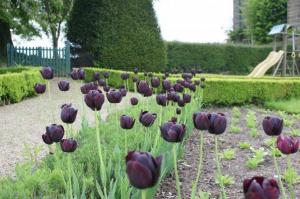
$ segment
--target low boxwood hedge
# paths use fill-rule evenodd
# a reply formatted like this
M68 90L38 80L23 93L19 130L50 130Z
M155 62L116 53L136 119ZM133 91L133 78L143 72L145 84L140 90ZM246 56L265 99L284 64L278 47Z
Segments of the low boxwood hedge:
M239 105L251 103L261 104L269 100L286 99L292 97L300 97L300 78L296 77L288 77L284 78L278 77L272 77L268 76L260 78L249 78L245 76L227 76L207 74L196 75L197 80L201 76L206 77L206 87L204 93L204 103L207 105L213 104L214 105ZM92 81L93 73L97 71L98 72L102 73L106 71L110 73L109 85L117 88L124 83L120 80L120 75L125 71L116 70L112 70L93 68L85 68L86 76L86 81ZM168 79L174 82L181 77L180 75L173 75ZM132 78L129 79L130 84L129 85L131 90L133 90ZM138 75L140 79L144 79L144 73L139 73ZM154 76L162 77L162 74L154 74ZM132 77L133 73L129 72Z
M38 69L37 68L33 68L27 67L26 68L20 67L14 67L12 68L2 68L0 71L0 104L11 103L15 103L20 101L26 97L34 96L35 94L34 89L34 85L39 82L44 82L44 81Z

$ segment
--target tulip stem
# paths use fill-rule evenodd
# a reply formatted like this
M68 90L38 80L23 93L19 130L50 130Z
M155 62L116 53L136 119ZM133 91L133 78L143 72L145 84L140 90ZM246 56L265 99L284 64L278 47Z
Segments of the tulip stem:
M71 166L71 156L72 155L68 154L68 170L69 184L69 190L70 198L73 198L72 183L72 173L71 169L72 171Z
M117 104L115 104L115 115L116 125L118 122L118 117L117 108Z
M127 90L129 93L130 90L129 86L128 79L126 81Z
M104 189L105 194L106 196L106 172L105 167L103 161L101 145L100 133L98 119L99 121L98 115L98 111L94 111L95 120L96 130L96 134L97 144L98 152L100 163L100 171L101 173L100 178L101 178Z
M289 179L288 184L288 188L290 193L291 199L295 199L295 194L293 184ZM289 170L293 169L292 166L292 164L291 159L289 154L287 157L287 169Z
M198 185L201 174L202 167L203 163L203 143L204 141L203 134L204 133L200 132L200 139L199 156L199 161L197 174L196 179L193 185L192 190L191 198L194 199L195 197L197 185Z
M125 153L126 155L128 150L127 147L128 149L127 142L127 132L125 132Z
M272 150L272 154L275 168L278 178L280 189L283 197L281 198L286 199L287 199L284 187L282 181L281 176L281 172L280 172L276 157L274 150L273 152ZM277 149L276 148L275 144L275 140L273 140L273 150Z
M181 199L181 195L180 184L178 172L177 165L177 155L176 144L173 144L173 154L174 168L176 181L177 197L179 199Z
M146 190L141 190L141 199L146 199Z
M215 140L215 154L216 158L217 172L217 177L221 178L222 176L222 175L219 159L218 144L218 139L217 135L214 136ZM226 193L223 182L221 181L223 180L219 180L220 185L222 192L222 199L226 199L227 198Z
M52 119L53 123L55 123L55 121L53 111L52 101L51 90L50 80L47 80L48 92L49 105L50 107Z

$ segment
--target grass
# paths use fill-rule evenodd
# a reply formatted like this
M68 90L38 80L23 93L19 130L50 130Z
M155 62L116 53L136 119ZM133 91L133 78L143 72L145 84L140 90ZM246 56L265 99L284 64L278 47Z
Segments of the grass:
M293 99L285 100L279 100L269 101L265 103L265 107L269 109L279 111L283 111L289 113L300 114L300 98L291 98Z

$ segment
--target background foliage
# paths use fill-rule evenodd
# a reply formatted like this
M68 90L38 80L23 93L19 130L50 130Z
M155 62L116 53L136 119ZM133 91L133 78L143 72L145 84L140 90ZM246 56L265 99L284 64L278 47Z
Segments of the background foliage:
M100 67L115 68L126 70L132 69L136 66L149 71L158 71L166 66L166 53L164 44L160 35L160 31L151 0L130 0L126 1L118 0L93 0L85 1L75 0L74 6L68 25L68 29L67 36L69 40L75 44L80 45L82 54L88 52Z

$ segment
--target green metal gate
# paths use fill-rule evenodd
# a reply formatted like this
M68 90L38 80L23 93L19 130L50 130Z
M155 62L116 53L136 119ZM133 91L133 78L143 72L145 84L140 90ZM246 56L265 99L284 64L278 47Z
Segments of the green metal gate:
M71 68L70 59L70 44L67 40L65 48L55 48L33 47L16 47L10 44L7 45L8 65L9 66L21 65L24 66L51 66L54 70L56 76L67 76L70 72Z

